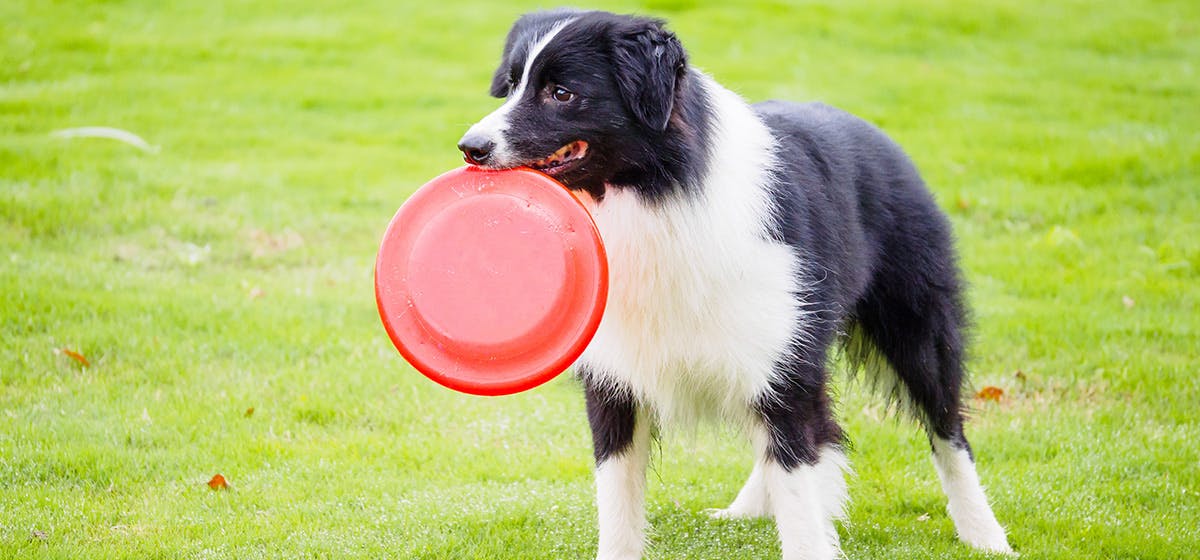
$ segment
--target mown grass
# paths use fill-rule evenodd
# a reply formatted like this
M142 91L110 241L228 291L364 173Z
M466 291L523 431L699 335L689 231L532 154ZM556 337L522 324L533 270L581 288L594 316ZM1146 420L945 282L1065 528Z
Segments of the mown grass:
M589 442L578 388L565 376L531 393L489 400L450 393L414 374L390 347L373 308L370 270L378 238L394 210L419 183L461 161L452 146L466 126L495 106L484 90L510 21L540 3L274 2L16 2L0 6L0 558L218 558L586 558L595 553ZM1200 427L1197 421L1200 272L1200 6L1193 2L750 2L722 5L683 0L611 3L607 8L668 16L698 65L749 98L821 99L878 122L908 148L955 223L975 309L974 380L1005 390L1000 402L975 401L970 433L998 515L1025 558L1183 558L1200 550ZM847 386L838 400L853 446L852 510L842 541L849 558L974 557L955 540L921 435L910 423L887 419L878 400ZM737 434L711 429L666 441L650 478L653 558L777 558L770 522L712 522L699 511L730 501L749 468L749 453ZM161 150L151 155L111 141L51 138L53 130L84 125L116 126L139 133ZM232 482L230 491L212 492L204 483L218 471ZM89 368L54 350L81 351Z

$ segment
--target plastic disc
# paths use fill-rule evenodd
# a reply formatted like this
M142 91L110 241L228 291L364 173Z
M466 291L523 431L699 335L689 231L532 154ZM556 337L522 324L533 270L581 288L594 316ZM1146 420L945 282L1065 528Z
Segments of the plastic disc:
M602 242L589 213L570 191L546 175L527 169L495 171L468 166L447 172L424 185L403 204L387 228L378 253L375 274L376 299L382 321L393 343L406 360L427 377L449 388L477 395L504 395L531 389L558 375L579 357L598 327L607 297L607 264Z

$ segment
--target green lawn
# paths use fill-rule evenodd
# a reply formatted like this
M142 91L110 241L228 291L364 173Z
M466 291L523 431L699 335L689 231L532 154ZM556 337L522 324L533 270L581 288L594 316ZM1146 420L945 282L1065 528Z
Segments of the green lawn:
M455 394L419 377L392 349L373 309L372 264L379 237L396 208L423 181L461 162L453 144L466 127L497 104L485 92L509 23L537 2L276 2L7 0L0 3L0 558L589 558L595 547L590 445L580 392L568 375L521 396L488 399ZM1200 549L1200 4L1193 0L1102 2L744 2L732 7L685 0L607 5L669 18L697 64L748 98L820 99L874 120L908 148L955 223L975 309L974 384L1003 389L999 403L975 399L969 431L997 513L1024 558L1186 558ZM889 418L878 400L853 385L840 390L840 414L853 441L850 523L841 534L850 559L977 557L955 540L922 434L910 423ZM649 478L654 558L778 558L772 523L710 521L700 510L728 503L751 466L747 446L730 430L707 428L665 441ZM53 138L54 130L91 124L127 128L160 149L151 154L111 140ZM230 480L229 491L211 491L205 483L218 472ZM62 350L82 352L91 365L84 368Z

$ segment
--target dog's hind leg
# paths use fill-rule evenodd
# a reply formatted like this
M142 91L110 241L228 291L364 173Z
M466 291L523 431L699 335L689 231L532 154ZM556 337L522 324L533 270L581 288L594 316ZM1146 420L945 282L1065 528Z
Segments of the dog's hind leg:
M979 480L969 444L964 434L961 393L964 376L964 313L955 277L949 272L939 283L919 274L894 272L880 275L888 281L872 288L856 309L858 322L897 380L896 396L907 403L926 428L933 450L933 461L948 500L948 512L962 541L978 549L999 552L1011 552L1005 533L992 511Z
M960 539L978 549L995 552L1012 553L1005 532L995 517L979 480L969 446L963 437L960 443L935 437L932 440L933 461L944 491L948 498L947 510L954 523Z
M646 520L644 508L645 474L649 456L651 435L650 421L628 394L595 384L582 367L588 417L592 429L594 446L599 538L597 560L639 560L644 552Z

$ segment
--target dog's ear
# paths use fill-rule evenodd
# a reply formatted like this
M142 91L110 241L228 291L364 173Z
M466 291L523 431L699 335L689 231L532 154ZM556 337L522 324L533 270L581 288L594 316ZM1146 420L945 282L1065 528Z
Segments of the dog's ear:
M512 82L510 65L504 60L497 69L493 76L489 92L492 97L503 98L508 95Z
M507 36L500 63L493 75L489 91L490 95L497 98L503 98L508 95L512 82L512 75L517 61L512 60L514 47L526 26L524 17L517 21Z
M666 129L673 109L676 86L686 67L686 54L681 44L674 34L664 28L662 20L639 19L630 25L614 30L613 45L613 63L616 82L622 98L633 114L642 124L653 130L662 131Z

